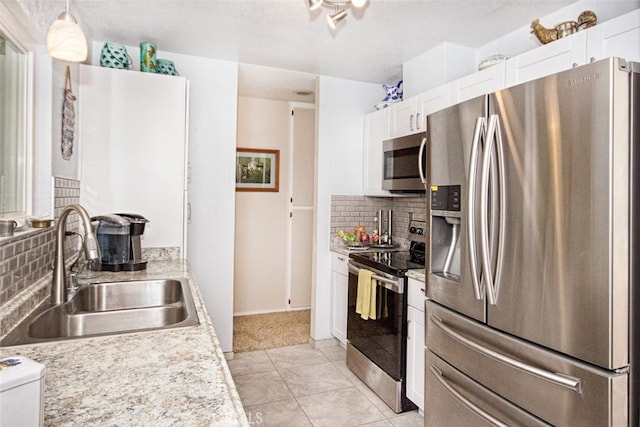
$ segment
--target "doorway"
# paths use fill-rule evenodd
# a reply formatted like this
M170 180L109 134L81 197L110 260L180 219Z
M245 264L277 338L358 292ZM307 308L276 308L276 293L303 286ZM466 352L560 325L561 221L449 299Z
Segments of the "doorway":
M236 192L236 224L234 244L235 257L234 274L234 351L240 350L236 343L243 342L242 348L261 348L269 344L246 341L269 341L268 336L291 336L292 344L299 344L301 333L306 343L309 335L310 321L314 234L313 225L315 199L314 195L315 177L314 163L315 143L315 76L263 67L240 65L239 76L237 147L278 151L279 191ZM293 87L304 89L305 95L294 94ZM279 339L275 345L283 346Z

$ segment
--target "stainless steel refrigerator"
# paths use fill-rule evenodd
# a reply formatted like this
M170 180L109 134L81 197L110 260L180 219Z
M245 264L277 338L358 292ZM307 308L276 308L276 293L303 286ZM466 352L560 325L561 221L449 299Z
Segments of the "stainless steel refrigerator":
M640 291L638 282L640 201L640 141L637 124L640 113L640 66L613 57L465 102L427 117L429 253L427 265L425 404L425 426L536 425L581 426L638 426Z

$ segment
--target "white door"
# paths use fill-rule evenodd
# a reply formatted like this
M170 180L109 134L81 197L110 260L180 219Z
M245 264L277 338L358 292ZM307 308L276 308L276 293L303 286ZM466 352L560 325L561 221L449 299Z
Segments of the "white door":
M289 288L288 309L294 309L310 308L311 304L313 225L313 195L315 170L314 166L315 128L315 111L312 104L293 104L291 122L290 150L291 154L290 180L291 184L290 204L289 281Z

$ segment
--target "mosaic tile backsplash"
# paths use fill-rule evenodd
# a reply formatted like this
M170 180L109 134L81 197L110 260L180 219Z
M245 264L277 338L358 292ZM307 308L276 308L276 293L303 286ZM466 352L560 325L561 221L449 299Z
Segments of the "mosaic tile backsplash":
M18 232L13 237L0 237L0 324L3 318L2 306L20 293L51 272L55 248L55 227L47 229L28 229ZM54 216L57 220L65 206L79 203L80 195L80 181L55 177L54 182ZM76 212L71 212L67 218L65 230L68 234L65 238L65 259L68 265L76 260L81 248L80 226L80 220ZM180 247L171 248L143 248L143 258L149 260L181 259Z
M0 238L0 307L35 282L49 273L53 262L54 250L54 227L47 229L29 229L17 233L11 237ZM54 178L54 210L56 219L65 206L79 202L80 182L75 180ZM70 259L79 250L79 236L73 235L65 238L65 251L66 259ZM71 214L67 222L66 231L77 232L80 224L76 214Z
M331 201L330 239L334 238L339 230L349 231L359 225L363 225L370 231L374 229L380 229L376 221L378 210L383 209L383 230L386 230L387 218L387 212L392 209L392 234L394 238L407 239L409 224L410 220L425 221L426 215L426 197L402 197L395 198L377 197L333 195Z

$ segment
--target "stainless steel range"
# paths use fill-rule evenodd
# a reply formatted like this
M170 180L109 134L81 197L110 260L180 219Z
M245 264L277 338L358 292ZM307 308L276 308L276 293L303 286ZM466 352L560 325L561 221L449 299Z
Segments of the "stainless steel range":
M347 366L397 413L417 408L406 398L406 365L407 301L406 297L407 279L406 272L410 269L423 269L425 260L425 246L424 242L412 241L409 250L390 252L378 252L356 253L350 255L349 266L347 339ZM372 316L365 320L357 311L360 269L370 271L377 283L370 297L374 300ZM412 224L409 235L421 240L423 227Z

